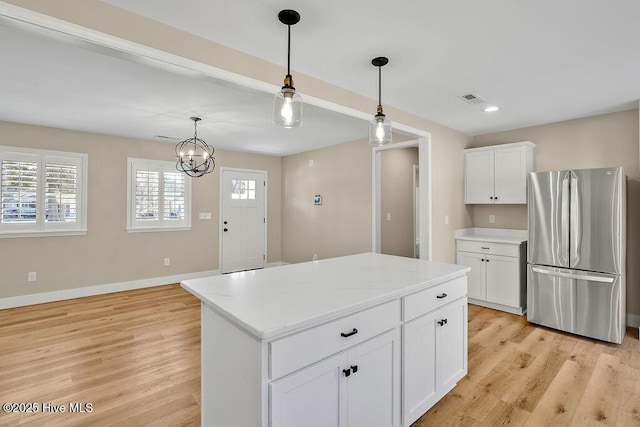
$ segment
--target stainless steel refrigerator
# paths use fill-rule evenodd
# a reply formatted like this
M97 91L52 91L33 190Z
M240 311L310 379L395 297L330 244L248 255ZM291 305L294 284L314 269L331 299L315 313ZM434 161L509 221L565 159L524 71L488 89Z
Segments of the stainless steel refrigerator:
M621 343L625 332L625 192L623 170L619 168L609 168L534 172L529 174L528 185L528 216L527 317L530 322L569 332L610 342Z

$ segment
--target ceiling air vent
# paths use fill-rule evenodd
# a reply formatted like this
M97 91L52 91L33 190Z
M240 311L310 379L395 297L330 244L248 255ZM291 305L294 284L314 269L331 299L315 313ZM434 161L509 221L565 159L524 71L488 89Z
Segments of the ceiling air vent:
M487 102L487 101L478 95L473 93L469 93L461 96L459 96L459 98L467 103L472 105L481 104Z

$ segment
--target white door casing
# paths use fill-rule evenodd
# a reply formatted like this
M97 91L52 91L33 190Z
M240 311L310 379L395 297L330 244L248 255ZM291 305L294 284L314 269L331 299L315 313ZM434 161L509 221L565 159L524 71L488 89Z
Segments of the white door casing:
M223 274L232 272L264 268L266 263L266 171L261 171L226 168L221 168L221 182L220 198L221 202L220 215L220 269Z

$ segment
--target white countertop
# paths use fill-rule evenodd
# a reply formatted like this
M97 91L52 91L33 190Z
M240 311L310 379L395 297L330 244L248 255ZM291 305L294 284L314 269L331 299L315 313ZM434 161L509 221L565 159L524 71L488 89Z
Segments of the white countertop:
M269 339L319 323L329 321L357 310L367 308L466 274L470 269L464 266L370 253L356 255L250 271L183 281L180 285L229 319L258 338Z
M518 244L528 241L528 230L506 229L480 228L466 228L464 229L459 229L454 231L454 239L459 240L467 240L491 242L497 243Z

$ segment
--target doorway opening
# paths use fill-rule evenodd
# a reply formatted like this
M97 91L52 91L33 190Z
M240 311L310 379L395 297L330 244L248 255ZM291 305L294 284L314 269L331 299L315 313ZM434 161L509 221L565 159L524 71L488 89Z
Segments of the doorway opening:
M415 147L418 151L418 162L414 172L409 168L409 179L415 181L418 189L411 191L409 198L411 202L406 209L404 222L408 222L407 229L414 229L409 233L411 237L406 239L408 247L406 256L428 260L432 259L432 243L431 238L432 232L431 209L431 165L430 138L420 138L420 139L397 143L381 147L375 147L372 152L373 194L372 213L373 217L372 244L372 252L383 253L383 223L393 222L393 216L383 210L383 194L382 153L388 150L395 150Z

